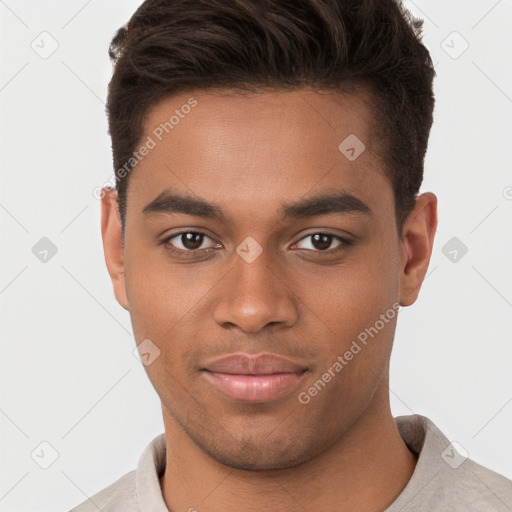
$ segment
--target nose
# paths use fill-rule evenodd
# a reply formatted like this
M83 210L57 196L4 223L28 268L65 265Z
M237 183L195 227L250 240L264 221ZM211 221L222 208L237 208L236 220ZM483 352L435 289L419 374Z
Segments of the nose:
M217 299L214 310L214 319L222 327L236 326L247 333L255 333L269 325L289 327L295 324L299 316L299 310L291 285L287 280L286 273L281 271L277 263L264 251L251 263L236 255L233 267L221 281L220 285L217 289Z

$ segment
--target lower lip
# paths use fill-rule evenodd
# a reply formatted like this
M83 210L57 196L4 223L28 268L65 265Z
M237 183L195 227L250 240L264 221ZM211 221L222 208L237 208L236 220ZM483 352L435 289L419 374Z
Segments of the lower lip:
M299 373L284 373L261 375L252 375L230 374L207 371L203 372L210 382L214 386L225 395L231 398L247 402L266 402L277 398L295 386L302 378L305 372Z

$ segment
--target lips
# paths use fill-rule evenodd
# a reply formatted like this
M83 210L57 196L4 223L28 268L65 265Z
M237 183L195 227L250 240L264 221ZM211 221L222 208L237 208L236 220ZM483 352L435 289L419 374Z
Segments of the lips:
M239 353L223 357L206 364L204 369L209 371L229 374L248 375L266 375L280 373L300 373L308 368L283 357L270 354L250 355Z
M302 379L308 368L305 366L285 358L271 354L250 355L244 354L234 354L208 362L202 370L205 377L215 388L228 398L246 402L265 402L274 400L280 397L286 392L290 392Z

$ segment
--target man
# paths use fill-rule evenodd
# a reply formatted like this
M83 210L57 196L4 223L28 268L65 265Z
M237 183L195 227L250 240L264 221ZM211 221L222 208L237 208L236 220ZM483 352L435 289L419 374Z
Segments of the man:
M106 261L117 301L129 311L137 345L149 377L161 400L165 432L152 441L142 456L138 467L73 510L90 511L355 511L512 510L512 481L461 455L430 419L419 415L392 417L389 401L389 362L399 308L415 303L429 263L437 224L437 196L419 192L434 104L432 60L421 42L421 25L395 0L147 0L113 39L110 54L116 65L109 89L108 108L117 190L105 188L102 200L102 231Z

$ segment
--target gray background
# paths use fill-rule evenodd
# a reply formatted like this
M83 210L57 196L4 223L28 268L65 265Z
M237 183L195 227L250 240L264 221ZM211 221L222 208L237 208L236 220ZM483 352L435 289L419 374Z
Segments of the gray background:
M140 1L85 0L52 1L0 0L0 180L1 271L0 282L1 345L0 360L0 426L1 432L0 509L4 511L66 511L134 468L146 444L163 429L159 400L133 350L135 346L129 316L116 302L104 261L100 232L100 204L92 192L113 174L104 105L111 68L106 49L116 29L128 20ZM418 0L404 4L425 20L425 41L436 65L436 110L422 191L434 191L438 195L440 221L429 272L416 305L401 310L391 368L391 400L394 415L417 413L427 415L474 460L512 479L512 272L512 181L510 144L512 132L512 0L446 1ZM46 470L40 466L52 463L53 449L59 456Z

